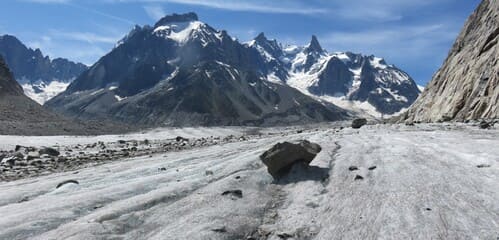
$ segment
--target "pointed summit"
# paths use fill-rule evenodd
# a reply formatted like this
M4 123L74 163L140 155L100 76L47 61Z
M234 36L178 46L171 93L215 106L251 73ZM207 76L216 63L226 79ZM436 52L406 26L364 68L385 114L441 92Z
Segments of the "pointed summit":
M314 52L318 52L320 53L324 51L321 46L316 36L314 35L312 35L312 38L310 43L307 47L306 51L308 52L306 53Z
M192 12L188 12L190 13L180 14L176 14L168 15L162 18L155 24L155 28L159 26L161 26L176 22L185 22L198 21L198 17L196 13Z
M263 32L261 32L254 40L258 42L264 42L268 41L268 40Z

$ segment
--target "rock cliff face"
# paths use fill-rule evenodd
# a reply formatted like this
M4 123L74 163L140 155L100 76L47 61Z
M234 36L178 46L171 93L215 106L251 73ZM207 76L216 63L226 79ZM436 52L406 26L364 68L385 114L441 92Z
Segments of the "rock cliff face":
M0 55L0 97L1 97L5 95L20 95L24 94L22 89L17 82L13 79L12 74L8 68L2 57Z
M443 66L435 75L420 97L403 117L405 119L428 122L453 119L459 121L477 119L488 119L499 118L499 53L498 49L499 29L499 0L483 0L479 6L467 21L451 50Z

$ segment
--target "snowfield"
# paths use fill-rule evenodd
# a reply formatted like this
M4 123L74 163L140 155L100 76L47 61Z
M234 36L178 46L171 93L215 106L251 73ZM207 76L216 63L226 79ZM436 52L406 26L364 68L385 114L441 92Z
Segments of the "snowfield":
M127 159L84 169L74 172L59 173L41 177L0 183L0 239L494 239L499 239L499 130L479 130L476 126L447 124L421 125L412 126L390 125L373 125L357 130L326 125L309 127L299 134L295 128L262 129L263 138L171 153ZM304 139L320 144L323 149L307 169L294 168L287 178L275 183L258 156L277 142ZM141 138L141 133L130 136L79 137L49 137L31 141L32 144L76 144L72 141L114 141L119 138ZM187 130L194 134L231 134L245 132L236 128ZM29 140L20 137L0 137L1 147L9 147ZM159 131L156 137L169 137L183 132ZM77 180L79 184L68 184L56 189L57 184L67 180ZM242 196L221 193L241 189ZM142 133L142 138L152 138L153 133ZM349 171L350 166L356 166L359 170ZM364 179L355 180L357 174Z

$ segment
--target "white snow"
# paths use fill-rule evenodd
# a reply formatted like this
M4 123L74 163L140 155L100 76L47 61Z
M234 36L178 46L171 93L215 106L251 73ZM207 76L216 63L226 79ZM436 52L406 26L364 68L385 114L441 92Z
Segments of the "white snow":
M184 22L172 23L168 25L160 26L156 27L153 32L159 36L171 39L181 44L185 44L190 38L192 33L201 29L205 24L199 21L192 21L188 22Z
M70 83L71 82L65 82L54 80L48 84L42 82L33 84L25 83L21 85L23 89L25 94L30 98L42 105L47 101L58 95L60 93L66 90ZM38 93L35 92L34 88L38 88L42 91Z
M268 75L267 76L266 80L270 82L278 84L283 85L284 83L280 78L275 75L275 72L273 72Z
M417 85L418 89L422 92L424 91L425 87L421 85Z
M128 97L120 97L119 95L115 95L115 99L119 102L120 102Z
M294 129L273 129L273 134L261 139L178 152L122 160L73 172L62 173L31 179L0 183L0 239L243 239L255 232L268 233L267 239L281 239L278 235L288 234L296 239L497 239L499 226L499 147L499 130L482 131L475 127L460 125L418 125L411 127L396 125L366 126L359 130L347 128L341 131L332 126L313 127L298 135ZM258 156L277 142L304 138L320 144L323 149L311 164L310 173L304 172L293 175L287 184L274 184ZM202 129L190 133L198 136L242 131L234 128ZM222 191L242 189L243 198L222 197ZM178 129L176 133L160 130L163 136L182 135L194 129ZM69 179L79 180L79 184L70 184L55 190L56 184ZM121 139L105 136L92 138L95 142ZM0 141L12 145L26 139L11 138ZM132 138L151 138L151 132L142 136L138 134ZM348 171L349 166L357 166L359 171ZM477 164L488 164L489 168L477 168ZM354 180L356 175L364 176L363 180ZM165 171L157 171L164 166ZM206 174L207 169L214 174ZM367 169L376 166L374 170Z
M370 63L374 68L381 69L386 69L387 67L387 65L386 64L382 64L381 61L383 61L383 59L378 57L374 57L373 60L370 61Z

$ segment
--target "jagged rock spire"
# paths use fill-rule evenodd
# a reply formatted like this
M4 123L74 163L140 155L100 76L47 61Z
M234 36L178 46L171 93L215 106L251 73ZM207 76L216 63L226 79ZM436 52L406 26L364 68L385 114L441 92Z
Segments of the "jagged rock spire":
M314 35L312 35L312 38L310 43L307 47L307 52L322 52L324 51L319 42L316 36Z

